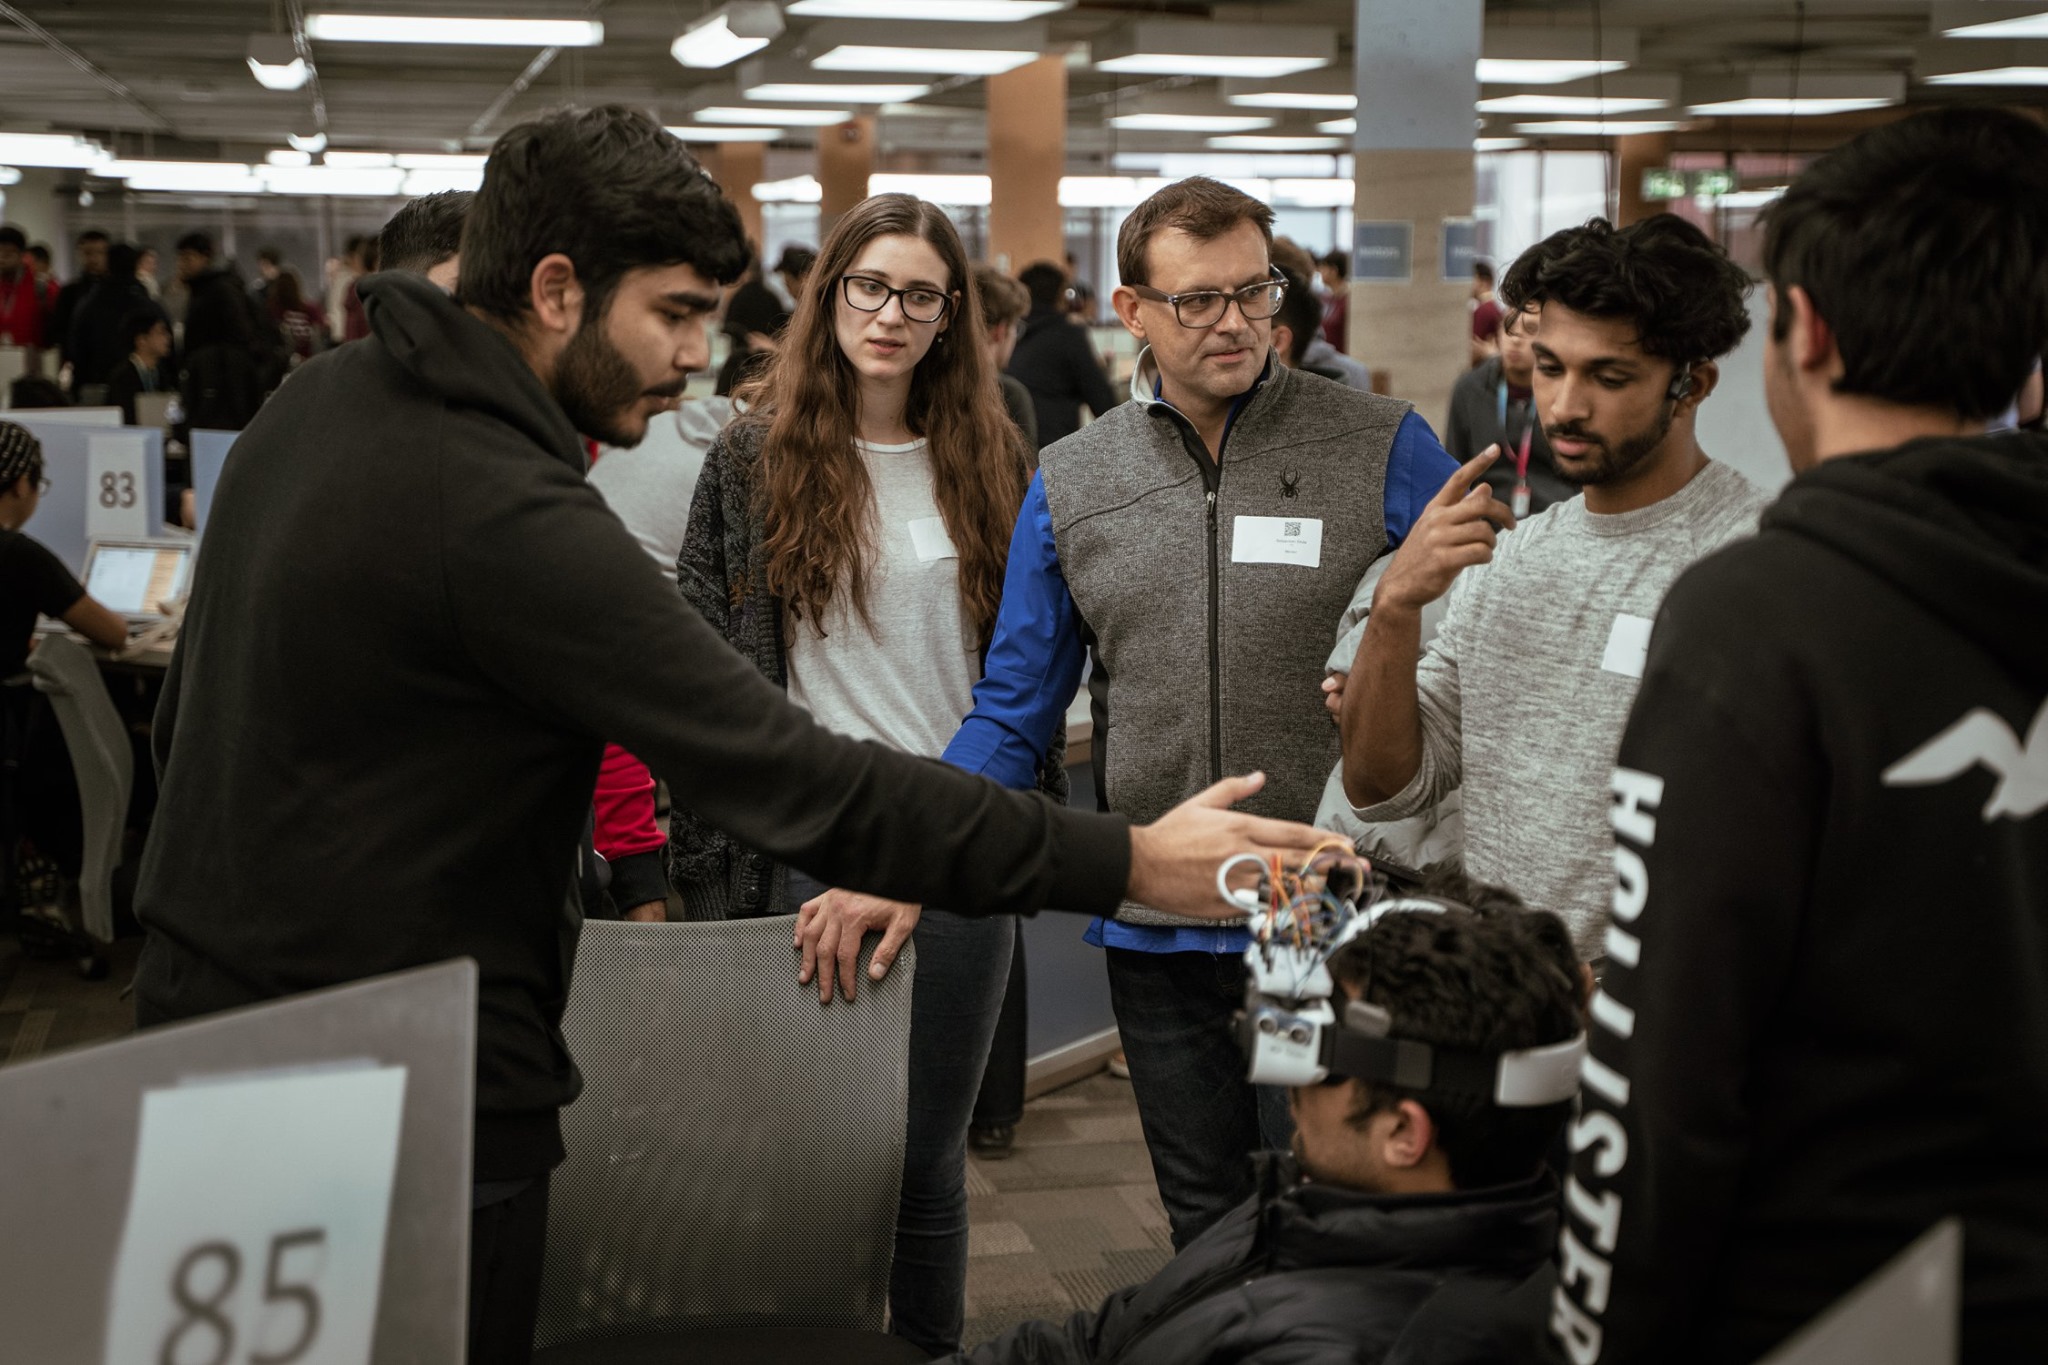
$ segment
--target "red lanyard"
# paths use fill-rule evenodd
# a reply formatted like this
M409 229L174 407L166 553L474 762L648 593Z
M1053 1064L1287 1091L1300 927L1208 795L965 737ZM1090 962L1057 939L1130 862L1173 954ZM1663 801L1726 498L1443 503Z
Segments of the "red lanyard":
M1530 408L1519 445L1515 451L1517 481L1512 496L1511 512L1518 520L1528 514L1531 503L1531 492L1528 481L1528 473L1535 420L1532 396ZM1504 376L1497 390L1497 404L1499 428L1504 442L1508 438L1507 425L1508 386Z

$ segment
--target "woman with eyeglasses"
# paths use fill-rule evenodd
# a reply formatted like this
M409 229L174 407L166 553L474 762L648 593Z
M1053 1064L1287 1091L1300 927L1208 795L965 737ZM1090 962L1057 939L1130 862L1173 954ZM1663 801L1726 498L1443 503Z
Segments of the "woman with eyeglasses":
M875 195L842 217L823 244L771 366L737 395L748 410L708 450L677 571L682 592L727 639L830 729L936 759L967 712L1001 597L1010 534L1026 485L1026 448L1002 403L965 251L942 210L908 195ZM885 931L868 974L878 980L914 931L916 958L909 1057L909 1119L890 1293L892 1331L935 1356L959 1349L966 1273L965 1138L1001 1001L1014 935L1009 917L971 918L835 892L678 811L670 833L671 875L690 919L798 913L810 925L825 905L854 910L857 923ZM834 939L807 944L800 979L853 999L856 942ZM1056 761L1046 764L1053 784L1065 784Z

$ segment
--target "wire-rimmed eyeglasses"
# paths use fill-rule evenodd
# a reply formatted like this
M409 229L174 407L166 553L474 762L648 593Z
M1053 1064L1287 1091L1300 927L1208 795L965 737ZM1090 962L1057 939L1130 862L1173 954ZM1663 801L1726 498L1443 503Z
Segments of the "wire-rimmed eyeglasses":
M849 273L841 277L842 292L848 305L860 311L873 313L883 311L891 298L899 299L904 317L910 321L920 323L935 323L945 316L952 302L948 295L928 288L916 287L897 289L873 277Z
M1231 301L1235 300L1243 317L1249 321L1265 320L1275 316L1285 295L1286 285L1283 280L1276 279L1261 282L1228 292L1208 290L1168 294L1144 285L1129 286L1140 298L1172 305L1177 323L1186 328L1205 328L1213 326L1223 317Z

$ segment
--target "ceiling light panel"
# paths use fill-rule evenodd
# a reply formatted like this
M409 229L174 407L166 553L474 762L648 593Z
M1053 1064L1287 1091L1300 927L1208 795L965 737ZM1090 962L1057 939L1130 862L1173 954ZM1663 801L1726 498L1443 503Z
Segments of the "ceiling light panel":
M1139 20L1109 31L1091 43L1092 62L1097 70L1125 74L1210 76L1274 79L1328 66L1337 59L1335 30L1309 25L1266 24L1261 25L1154 20Z
M930 93L932 86L929 81L863 79L860 75L816 70L800 61L754 59L738 65L735 80L743 99L752 102L833 103L862 106L911 101ZM773 119L755 118L752 123L771 123Z
M846 122L853 116L850 109L710 106L694 111L695 118L702 124L730 124L742 126L781 125L787 127L824 127Z
M1993 3L1988 0L1969 0L1969 2L1936 5L1932 16L1934 30L1949 37L1976 40L2048 38L2048 4L2036 3L2015 4Z
M1046 27L1041 23L1013 25L994 30L985 26L935 31L929 24L840 22L819 24L805 33L805 47L814 54L812 69L825 72L901 72L941 75L987 76L1014 69L1037 59L1049 44Z
M671 55L683 66L695 69L717 69L752 55L763 48L783 31L781 12L771 0L734 0L686 28L671 44Z
M740 125L672 125L665 130L685 143L708 144L735 142L772 142L785 138L785 130L780 128Z
M1921 46L1914 73L1929 85L2026 87L2048 85L2048 41L1984 41L1962 42L1936 40Z
M323 13L306 16L306 35L318 41L434 45L547 47L591 47L603 43L604 29L602 22L579 19L490 18L349 13Z
M1761 117L1816 116L1879 108L1904 101L1907 78L1900 72L1780 72L1755 73L1738 77L1689 78L1684 85L1684 102L1691 114L1698 116Z
M1482 57L1477 64L1477 77L1482 84L1513 85L1547 85L1558 84L1625 69L1628 63L1622 61L1510 59Z
M1075 0L794 0L786 11L793 16L822 19L859 19L955 22L1006 23L1038 18L1069 8Z
M86 169L100 167L111 160L111 154L86 139L72 135L15 133L0 132L0 163L18 167L36 167Z
M931 92L931 84L864 84L785 82L771 82L742 90L744 97L751 100L803 103L846 103L856 105L876 105L918 99Z
M1227 135L1208 138L1207 145L1213 149L1227 151L1284 152L1341 151L1348 145L1342 138L1333 136L1253 135Z
M1674 131L1683 126L1681 122L1670 120L1582 120L1560 119L1514 124L1514 132L1535 136L1625 136L1634 134L1667 132Z
M1550 114L1593 117L1649 111L1666 107L1666 101L1660 99L1539 94L1524 93L1479 100L1477 107L1482 113L1520 115Z
M1555 85L1624 70L1639 59L1639 34L1632 28L1605 26L1597 30L1589 26L1544 24L1540 25L1500 25L1484 29L1476 75L1484 85Z
M1275 120L1266 117L1164 113L1132 113L1112 117L1108 122L1114 127L1128 131L1181 132L1224 134L1252 132L1273 126Z

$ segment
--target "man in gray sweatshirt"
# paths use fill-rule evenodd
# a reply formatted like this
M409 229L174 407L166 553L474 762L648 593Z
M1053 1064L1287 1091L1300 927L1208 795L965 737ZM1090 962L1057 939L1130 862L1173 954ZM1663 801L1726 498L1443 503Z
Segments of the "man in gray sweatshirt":
M1517 260L1501 285L1509 309L1534 322L1534 403L1560 473L1584 492L1520 523L1483 481L1497 447L1468 461L1433 500L1381 578L1342 704L1343 786L1356 818L1369 824L1402 820L1427 811L1463 783L1465 871L1563 915L1584 958L1600 957L1613 883L1609 775L1643 667L1652 621L1668 585L1693 561L1754 529L1765 497L1737 473L1708 459L1695 437L1695 413L1717 384L1717 362L1745 333L1747 276L1696 228L1669 214L1617 229L1600 219L1549 237ZM1448 593L1446 614L1426 653L1420 646L1421 612Z

